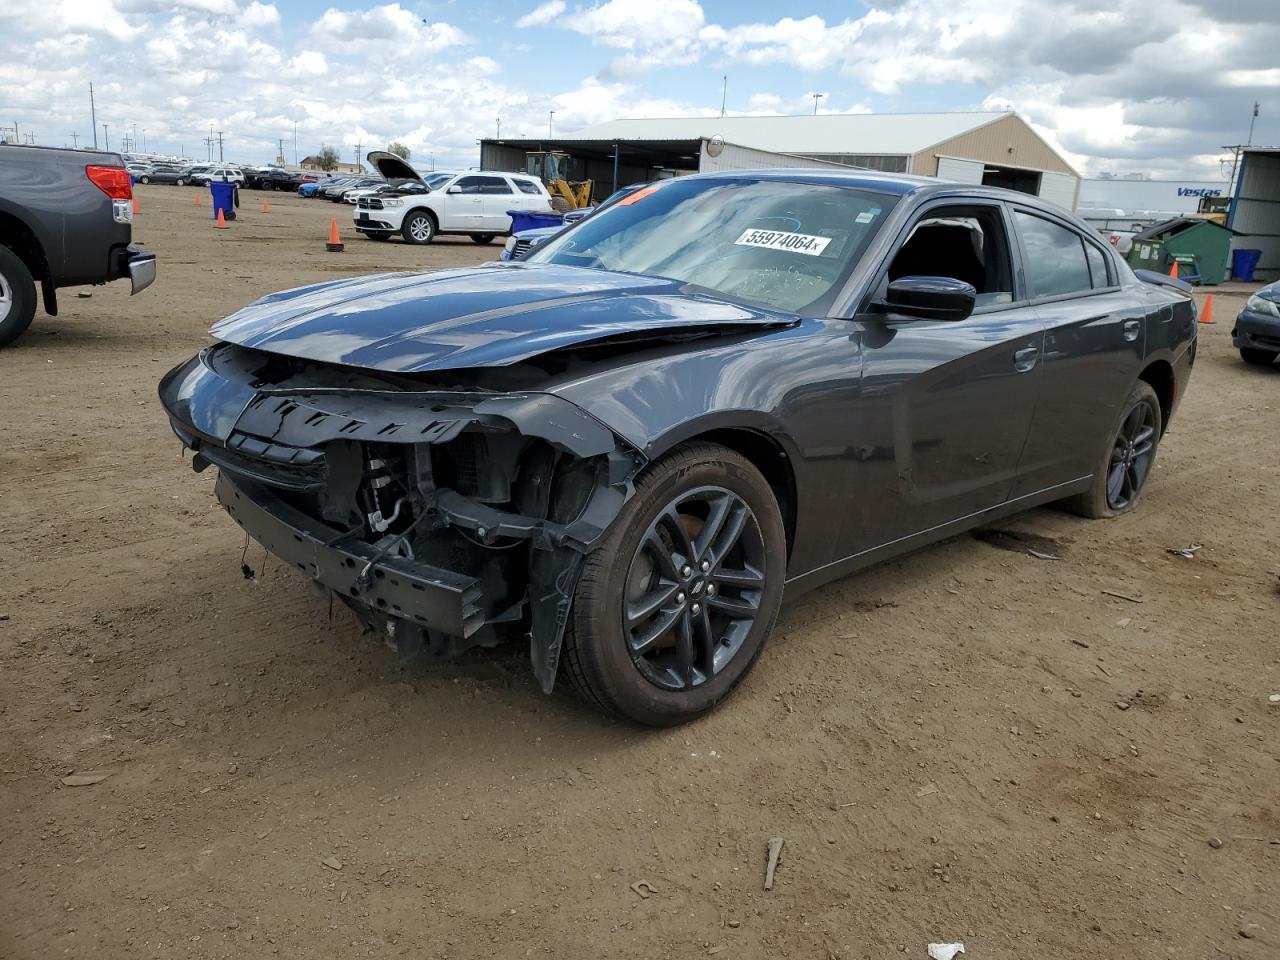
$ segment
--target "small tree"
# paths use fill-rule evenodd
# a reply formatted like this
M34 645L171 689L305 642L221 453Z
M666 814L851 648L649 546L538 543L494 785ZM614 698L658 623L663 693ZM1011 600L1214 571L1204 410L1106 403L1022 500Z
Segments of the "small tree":
M394 154L406 161L410 160L411 150L404 144L397 141L392 141L387 148L387 152Z
M335 170L339 162L339 155L334 147L327 145L323 145L319 152L315 156L315 161L317 166L322 170L329 172Z

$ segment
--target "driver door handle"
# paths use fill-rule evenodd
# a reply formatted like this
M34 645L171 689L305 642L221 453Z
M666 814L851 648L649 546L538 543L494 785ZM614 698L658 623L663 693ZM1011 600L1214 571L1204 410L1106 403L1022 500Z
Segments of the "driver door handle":
M1033 369L1037 362L1039 354L1039 348L1034 346L1018 350L1013 355L1015 371L1022 373L1028 372Z

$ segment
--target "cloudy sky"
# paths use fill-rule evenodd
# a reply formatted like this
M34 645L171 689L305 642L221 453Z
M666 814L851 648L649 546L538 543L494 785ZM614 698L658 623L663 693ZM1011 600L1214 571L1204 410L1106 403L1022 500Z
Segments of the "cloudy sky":
M140 147L204 158L209 127L224 131L226 158L255 163L275 157L279 137L292 161L295 121L300 155L333 143L347 160L396 138L439 166L471 166L483 135L534 136L546 131L550 110L561 133L616 116L718 115L724 74L729 113L811 113L816 92L821 112L1013 109L1024 115L1084 173L1144 171L1157 176L1216 177L1223 145L1245 140L1253 102L1262 101L1253 142L1280 145L1280 0L803 0L788 4L750 0L409 0L329 6L290 0L0 0L0 34L6 41L0 68L0 124L55 146L91 136L87 85L92 81L113 149L135 124Z

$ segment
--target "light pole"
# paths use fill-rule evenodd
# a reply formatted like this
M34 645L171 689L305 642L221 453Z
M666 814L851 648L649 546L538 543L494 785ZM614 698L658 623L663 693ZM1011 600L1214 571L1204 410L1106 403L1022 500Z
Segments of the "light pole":
M814 101L814 108L813 115L817 116L818 112L819 100L826 95L822 93L815 93L812 94Z
M108 125L107 121L102 123L103 128L104 144L104 149L109 151L109 144Z
M501 120L499 116L496 120L496 135L495 139L500 140L501 138Z
M298 167L297 135L297 121L293 120L293 149L295 160L295 168Z
M553 122L555 114L554 109L549 112L548 137L550 140L553 135Z

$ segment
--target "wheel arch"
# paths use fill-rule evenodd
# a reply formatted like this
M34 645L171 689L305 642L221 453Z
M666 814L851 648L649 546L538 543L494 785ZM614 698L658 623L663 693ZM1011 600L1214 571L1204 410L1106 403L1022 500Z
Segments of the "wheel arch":
M694 441L704 441L718 444L734 451L747 459L764 477L778 502L784 525L789 560L794 546L797 518L798 497L793 457L775 431L767 429L764 422L747 423L718 418L702 422L668 434L645 451L650 460L662 456L679 444Z
M46 312L51 316L58 314L54 280L44 247L35 231L21 217L0 208L0 244L12 251L23 263L41 288Z
M1173 367L1167 360L1157 359L1149 363L1140 373L1138 379L1150 385L1156 393L1160 405L1162 433L1167 429L1176 397L1176 381Z

